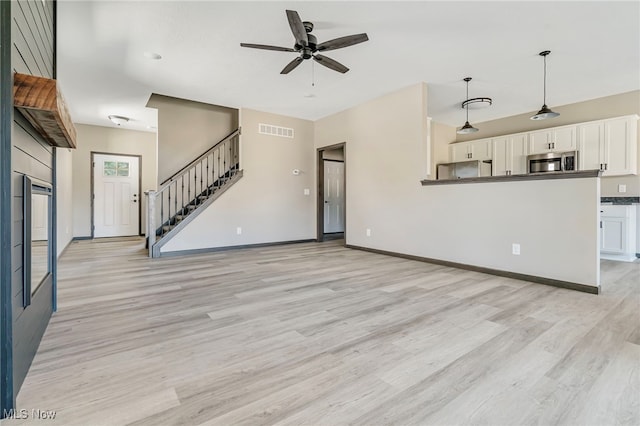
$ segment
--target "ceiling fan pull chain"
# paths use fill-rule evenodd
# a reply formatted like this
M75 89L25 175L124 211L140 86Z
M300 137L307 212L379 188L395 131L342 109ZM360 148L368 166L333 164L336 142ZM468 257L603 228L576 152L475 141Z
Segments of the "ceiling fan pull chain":
M315 62L312 62L312 87L316 86L315 85Z

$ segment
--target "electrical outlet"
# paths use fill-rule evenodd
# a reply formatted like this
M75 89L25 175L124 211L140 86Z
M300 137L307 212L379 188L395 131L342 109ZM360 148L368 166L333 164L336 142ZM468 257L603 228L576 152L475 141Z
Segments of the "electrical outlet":
M237 227L236 230L237 235L241 235L242 233L242 229L241 227Z
M304 195L306 196L310 195L310 190L309 188L305 188L304 191Z
M626 191L626 184L619 184L618 187L618 192L621 193L625 193Z
M371 236L371 229L367 228L366 231L366 236L369 237Z
M512 254L515 255L520 255L520 244L514 243L512 245Z

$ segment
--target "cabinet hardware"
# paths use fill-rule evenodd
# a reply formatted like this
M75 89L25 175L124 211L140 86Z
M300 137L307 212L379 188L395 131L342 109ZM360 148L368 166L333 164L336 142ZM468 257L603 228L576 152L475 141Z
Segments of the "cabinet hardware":
M604 163L604 170L606 171L608 168L608 164L606 163Z

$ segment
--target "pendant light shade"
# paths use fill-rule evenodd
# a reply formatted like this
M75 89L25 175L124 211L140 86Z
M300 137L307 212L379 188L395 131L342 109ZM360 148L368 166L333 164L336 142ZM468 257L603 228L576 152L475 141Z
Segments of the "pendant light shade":
M467 120L464 125L459 129L457 130L457 134L468 134L477 132L480 129L473 127Z
M550 54L550 51L543 51L538 54L543 57L544 61L544 66L543 89L543 105L538 113L531 117L531 120L542 120L556 117L560 115L560 114L553 111L547 107L546 102L546 56Z
M467 76L464 80L467 86L466 89L466 99L464 104L466 112L466 122L461 128L457 130L456 134L468 134L477 132L479 129L475 128L469 123L468 116L468 109L469 101L468 103L469 98L468 91L469 83L472 78Z

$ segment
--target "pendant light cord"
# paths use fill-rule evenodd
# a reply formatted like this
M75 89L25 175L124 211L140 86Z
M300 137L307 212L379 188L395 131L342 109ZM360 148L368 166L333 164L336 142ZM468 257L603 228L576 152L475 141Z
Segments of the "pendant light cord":
M547 55L543 56L544 62L544 68L543 87L543 105L546 105L546 56Z
M469 98L468 93L468 89L469 81L466 81L467 85L466 90L466 100L470 99ZM466 122L468 122L468 102L465 106L466 112Z

